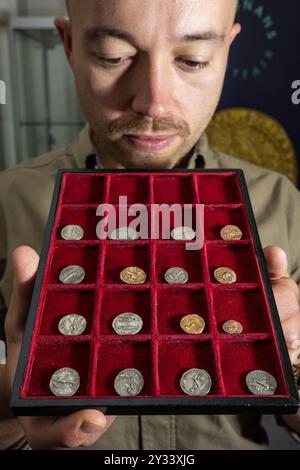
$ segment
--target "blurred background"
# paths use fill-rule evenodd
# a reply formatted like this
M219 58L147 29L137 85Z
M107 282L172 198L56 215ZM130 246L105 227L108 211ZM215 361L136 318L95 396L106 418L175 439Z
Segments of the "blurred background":
M63 49L53 25L53 16L66 14L64 0L0 0L0 84L6 83L6 104L0 104L0 169L7 168L72 141L85 122L79 108L72 76L65 59ZM297 22L300 16L300 0L279 1L269 0L240 0L238 19L242 23L243 31L239 39L232 48L224 90L219 110L243 108L265 113L271 120L267 126L256 114L251 115L252 139L247 137L246 154L251 152L258 141L252 129L266 134L267 142L255 149L254 155L258 163L265 150L269 152L267 165L273 166L273 149L279 159L276 167L278 171L283 170L289 157L289 170L295 183L300 165L300 106L292 102L293 82L300 79L299 27ZM221 125L216 127L212 138L238 156L234 142L234 138L248 134L244 128L246 119L239 113L227 115L221 115ZM265 417L264 421L269 433L272 447L276 449L300 448L284 431L277 426L273 417ZM269 145L268 131L272 128L273 147ZM246 140L239 143L238 149L242 152L246 144Z
M297 19L300 13L300 1L291 0L287 3L270 0L240 0L238 18L244 30L232 48L224 90L219 110L243 108L259 111L276 120L286 134L283 139L276 139L277 128L270 124L273 134L266 144L256 148L260 139L252 130L262 126L261 121L257 115L249 117L236 114L232 117L226 114L221 120L221 134L219 125L209 136L215 146L244 158L250 156L255 163L267 158L266 166L272 166L277 158L275 169L286 173L298 184L297 176L300 164L300 106L292 103L292 84L298 79L300 89L300 55L297 49L299 38ZM53 16L66 14L64 0L0 0L0 79L6 83L6 105L0 105L0 170L71 142L84 123L78 103L72 76L65 59L63 49L53 25ZM248 130L244 132L245 122L252 120L252 126L250 138ZM288 140L288 145L282 145L282 140ZM239 145L234 139L242 140ZM266 158L263 153L269 151ZM241 155L245 149L246 155Z

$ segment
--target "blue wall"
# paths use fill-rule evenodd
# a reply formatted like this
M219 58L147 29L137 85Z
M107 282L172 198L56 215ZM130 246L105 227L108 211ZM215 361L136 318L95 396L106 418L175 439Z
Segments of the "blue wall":
M241 23L243 30L236 42L232 47L223 95L219 109L240 106L253 108L267 113L276 118L283 126L289 135L294 145L297 155L299 171L300 174L300 104L296 105L292 103L292 94L296 92L292 88L292 83L296 80L300 80L300 0L240 0L239 11L237 20ZM300 93L296 93L299 101Z

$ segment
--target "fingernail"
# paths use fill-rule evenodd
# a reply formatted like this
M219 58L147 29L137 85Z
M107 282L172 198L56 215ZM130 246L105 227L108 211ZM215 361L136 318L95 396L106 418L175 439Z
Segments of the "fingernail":
M100 419L96 419L92 422L93 421L84 421L81 426L80 431L83 433L88 434L92 434L98 432L104 428L106 424L106 422L105 418L98 418Z
M300 345L300 339L291 338L291 339L287 341L289 349L295 350L299 349Z

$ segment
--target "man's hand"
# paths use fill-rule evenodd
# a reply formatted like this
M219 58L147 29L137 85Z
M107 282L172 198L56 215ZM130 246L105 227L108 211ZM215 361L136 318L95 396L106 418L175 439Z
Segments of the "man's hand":
M52 449L60 447L73 448L81 446L87 447L93 444L110 426L116 417L106 416L99 411L93 410L83 410L65 417L21 417L19 418L26 435L29 445L34 449ZM30 302L34 280L36 274L39 258L35 251L28 247L21 247L14 251L13 257L15 274L12 298L6 319L5 327L7 342L7 362L9 381L9 386L11 387L14 379Z
M295 281L288 275L288 263L286 254L281 248L274 246L269 246L264 250L268 271L270 277L275 298L282 326L292 365L300 364L300 307L299 302L300 294L299 289ZM283 418L288 426L300 434L300 409L296 415L284 416Z

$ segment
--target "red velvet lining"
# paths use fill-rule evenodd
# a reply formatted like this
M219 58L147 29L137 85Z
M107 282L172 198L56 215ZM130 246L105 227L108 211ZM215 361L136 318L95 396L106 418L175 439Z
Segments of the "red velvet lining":
M257 270L253 260L254 255L250 245L234 244L225 244L213 245L208 245L208 260L210 269L212 283L218 283L214 277L214 270L220 267L226 267L232 269L236 273L237 279L237 283L258 283L259 279Z
M186 370L194 367L206 369L212 377L213 386L209 396L252 396L245 386L245 376L251 369L263 369L273 374L278 382L277 396L288 396L288 391L283 372L283 367L268 303L258 264L254 243L241 194L238 177L232 172L205 174L187 173L131 174L120 173L103 175L66 173L63 178L36 317L36 321L21 396L25 398L52 396L49 389L49 381L53 372L60 367L74 367L81 375L81 386L75 397L117 397L113 385L115 376L121 369L134 367L140 370L145 380L145 386L140 396L185 396L179 385L181 375ZM186 251L184 242L154 240L121 242L108 240L100 242L96 236L96 226L100 219L96 214L97 205L102 202L117 204L119 195L128 196L128 203L166 203L193 204L193 221L195 225L195 204L205 203L205 245L201 251ZM117 337L112 327L112 321L119 313L131 311L140 315L144 323L142 331L134 337ZM82 337L62 337L58 331L58 323L61 317L72 313L81 314L87 319L87 330ZM68 265L80 265L86 270L86 277L81 285L65 286L59 280L59 272ZM187 335L180 328L180 320L185 314L200 314L207 324L202 335ZM127 266L139 266L147 273L147 283L139 286L126 285L120 281L120 272ZM164 278L165 271L174 265L186 269L189 275L189 282L184 285L168 285ZM237 273L237 283L233 285L219 285L212 275L215 269L222 266L232 268ZM61 240L61 229L68 224L79 224L85 231L84 240L71 242ZM234 242L220 241L219 229L228 224L238 225L243 230L243 240ZM230 319L240 321L244 330L241 335L226 335L222 330L223 323ZM175 219L171 215L171 227Z
M183 373L188 369L194 368L205 369L210 375L212 379L212 386L210 395L214 395L221 392L218 389L218 383L215 376L214 357L209 341L179 342L166 342L161 341L159 348L159 357L163 358L159 363L160 393L163 395L170 396L177 395L175 396L184 395L180 387L180 379Z
M182 330L180 326L180 321L183 316L191 314L196 314L201 316L204 320L206 324L203 334L207 334L210 332L208 306L204 290L196 289L194 290L167 288L158 290L157 305L157 314L158 332L161 334L171 335L177 334L186 335Z
M52 395L49 389L49 384L52 374L58 369L65 367L70 367L76 369L80 376L80 387L76 395L77 396L85 396L87 392L89 364L89 343L70 342L73 340L68 339L67 343L61 344L52 341L46 342L39 345L35 354L34 364L32 369L31 378L28 391L28 396L36 397L41 396L50 396Z
M218 328L219 333L223 333L222 326L226 321L233 320L240 322L243 327L243 333L265 333L269 331L268 326L269 319L265 307L263 295L260 289L240 290L232 288L234 289L216 289L213 296L214 302L215 315L217 320Z
M248 373L256 369L264 370L276 377L278 384L276 395L280 395L284 393L282 373L278 361L276 350L269 341L236 342L228 341L221 342L221 364L226 392L229 395L249 395L249 391L246 386L245 378Z
M158 204L166 203L169 204L179 203L182 204L190 204L195 202L195 197L193 193L193 184L191 176L184 176L180 178L174 175L175 176L164 176L163 178L157 177L154 182L154 202Z
M221 179L218 174L216 175L212 174L210 175L203 175L198 177L198 186L200 201L203 204L239 204L241 201L241 199L238 188L238 182L235 174L230 174L224 175Z
M62 209L58 228L57 233L57 238L62 240L61 232L64 227L68 225L80 225L84 231L84 235L83 240L98 240L97 236L96 231L97 224L99 220L96 215L96 209L94 208L88 209L84 206L71 206L73 207L64 206Z
M113 335L115 332L112 327L112 320L118 315L125 312L132 312L137 314L143 319L143 327L140 334L151 334L151 304L150 291L146 289L141 290L122 288L124 289L114 289L116 290L106 289L104 292L102 302L102 306L100 314L100 334L105 335Z
M205 209L205 236L206 240L220 240L220 232L223 227L227 225L235 225L239 227L242 231L243 235L242 239L245 240L249 239L249 232L247 224L245 223L243 211L242 207L236 208L228 207L206 206Z
M197 251L189 251L185 250L185 244L175 242L175 243L157 243L156 262L157 283L167 284L164 277L166 271L174 266L185 269L188 273L189 277L189 285L193 283L202 283L203 279L201 257L201 252Z
M105 270L104 279L105 283L124 284L120 279L120 274L127 266L136 266L142 269L147 275L147 279L149 282L149 252L148 245L138 245L132 246L132 244L120 243L108 245L106 252Z
M139 396L151 396L153 393L153 382L151 379L152 365L151 342L145 342L129 341L128 340L103 342L100 346L98 353L98 366L96 380L96 396L118 396L114 389L114 380L117 374L124 369L129 368L133 368L137 369L142 373L145 383L143 390Z
M98 256L99 250L97 246L85 246L79 245L73 244L62 244L56 247L54 251L52 264L50 272L50 283L56 283L61 284L59 280L59 275L64 268L70 265L77 265L83 267L86 275L83 284L93 284L96 280L96 276Z
M127 197L128 204L141 203L145 204L150 201L148 196L149 192L149 181L147 177L140 176L136 177L132 177L124 175L120 176L116 175L117 176L111 179L109 198L109 202L112 204L118 204L120 195Z
M80 173L76 174L65 175L65 191L63 197L63 204L99 204L103 202L105 193L105 178L101 175L94 176L96 175L87 176Z
M66 290L62 291L52 291L48 292L45 299L45 303L40 330L40 335L59 335L58 326L60 319L66 315L75 314L83 316L87 321L87 326L85 334L90 334L92 325L94 309L94 292L90 291L85 291Z

